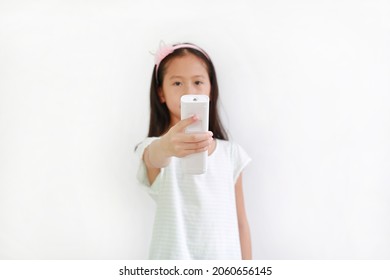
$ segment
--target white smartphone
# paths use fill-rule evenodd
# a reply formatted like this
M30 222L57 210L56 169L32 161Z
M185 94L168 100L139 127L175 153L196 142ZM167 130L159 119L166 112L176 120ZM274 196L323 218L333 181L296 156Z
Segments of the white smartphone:
M199 118L199 120L187 127L185 131L187 133L192 133L207 132L209 127L209 97L206 95L193 95L189 94L181 96L181 120L185 119L195 115ZM183 172L189 174L204 174L207 170L207 163L208 151L192 154L182 158L181 160L181 164Z

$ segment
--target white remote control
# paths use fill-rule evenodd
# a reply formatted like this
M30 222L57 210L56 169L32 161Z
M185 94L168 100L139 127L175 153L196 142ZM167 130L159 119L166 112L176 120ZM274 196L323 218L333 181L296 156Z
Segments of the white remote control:
M194 115L198 117L197 121L186 128L185 133L192 133L207 132L209 124L209 97L206 95L192 95L188 94L181 97L181 120L186 119ZM182 158L181 163L183 172L189 174L204 174L207 170L207 163L208 151L192 154Z

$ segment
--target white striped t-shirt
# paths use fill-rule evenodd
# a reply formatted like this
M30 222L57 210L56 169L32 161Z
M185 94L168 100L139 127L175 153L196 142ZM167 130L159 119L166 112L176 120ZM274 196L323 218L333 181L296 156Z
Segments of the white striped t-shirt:
M241 259L241 254L235 197L235 183L239 175L250 160L247 154L239 145L229 141L216 140L216 149L208 158L208 169L205 174L197 175L182 174L179 158L172 157L170 164L162 169L152 185L150 186L142 156L145 148L152 142L159 138L146 138L137 148L137 152L140 162L137 178L146 188L157 204L149 255L149 259Z

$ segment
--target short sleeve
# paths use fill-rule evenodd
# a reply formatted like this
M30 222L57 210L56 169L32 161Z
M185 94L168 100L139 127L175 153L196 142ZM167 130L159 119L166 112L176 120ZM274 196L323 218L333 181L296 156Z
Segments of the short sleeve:
M249 163L251 159L243 148L239 145L235 143L232 143L232 158L234 163L233 170L234 182L236 183L237 180L239 176L243 170Z
M145 148L149 146L152 142L159 138L157 137L149 137L145 139L145 140L138 144L135 150L136 155L139 163L137 174L136 176L138 181L143 185L148 187L149 190L150 188L150 183L147 175L147 171L146 166L143 160L143 156Z

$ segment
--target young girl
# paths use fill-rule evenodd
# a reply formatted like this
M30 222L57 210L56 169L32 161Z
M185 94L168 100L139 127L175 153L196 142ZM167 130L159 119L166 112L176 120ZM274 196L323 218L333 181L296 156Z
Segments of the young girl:
M155 57L155 64L151 81L150 100L151 111L148 137L136 149L140 161L140 165L137 176L138 180L145 185L157 204L155 219L149 256L152 259L251 259L251 245L249 227L246 216L242 186L242 171L250 160L244 150L238 145L228 140L217 110L218 94L218 85L213 63L205 51L193 44L185 43L160 47ZM186 94L206 94L210 97L209 131L205 133L189 134L184 132L186 127L197 121L196 116L181 120L180 111L180 97ZM183 173L180 166L180 157L208 150L208 171L200 175L191 175Z

